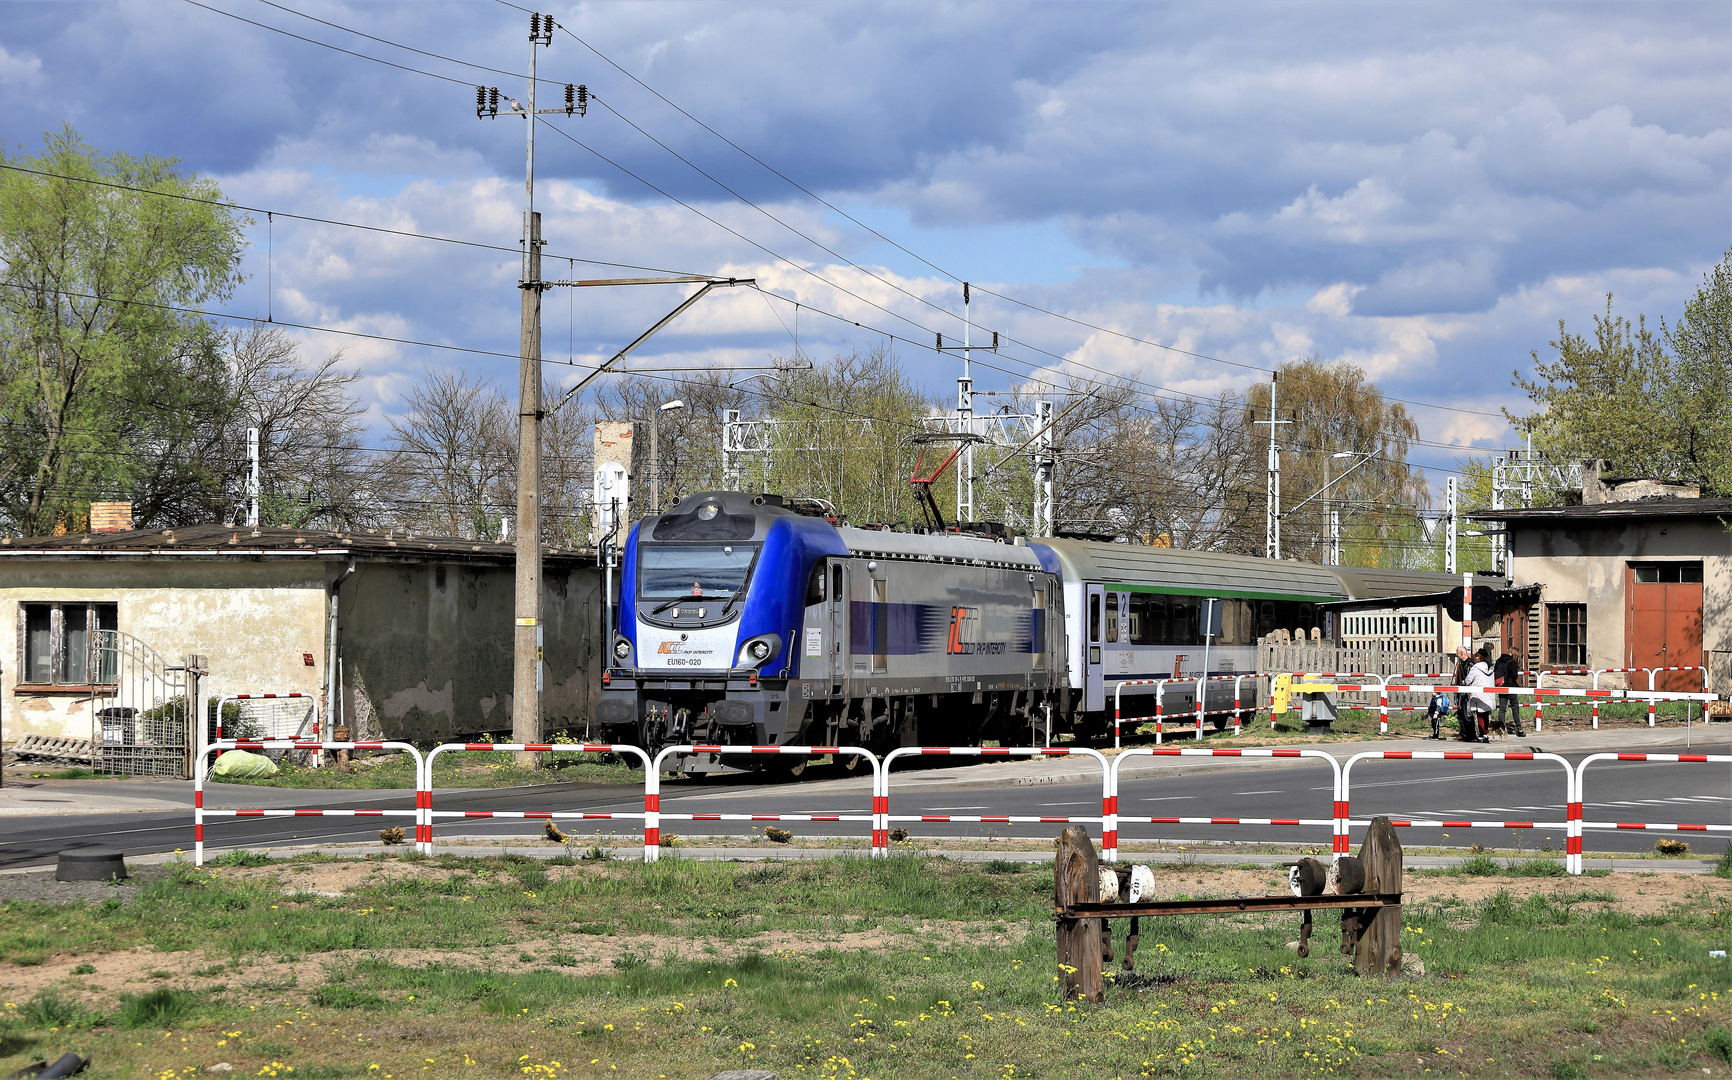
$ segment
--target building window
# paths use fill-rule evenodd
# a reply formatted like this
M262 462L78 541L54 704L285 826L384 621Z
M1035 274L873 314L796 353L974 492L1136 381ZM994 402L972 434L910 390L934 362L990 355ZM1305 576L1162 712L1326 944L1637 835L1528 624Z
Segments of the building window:
M1661 564L1633 565L1635 583L1643 584L1703 583L1703 568L1701 563L1661 563Z
M117 630L117 604L76 601L53 603L25 603L19 605L20 663L20 684L43 686L83 686L114 681L114 664L112 653L99 647L99 632Z
M1586 604L1547 604L1546 653L1548 666L1585 668L1587 663L1586 634Z

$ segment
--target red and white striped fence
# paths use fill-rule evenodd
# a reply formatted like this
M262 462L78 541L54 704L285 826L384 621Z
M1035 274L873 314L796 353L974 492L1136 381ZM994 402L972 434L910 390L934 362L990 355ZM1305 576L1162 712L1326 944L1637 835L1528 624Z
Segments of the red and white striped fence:
M1255 699L1248 708L1243 702L1242 681L1248 678L1254 681L1261 676L1254 674L1200 676L1120 681L1116 684L1114 694L1114 748L1122 748L1122 695L1126 687L1154 686L1156 733L1156 744L1164 742L1164 720L1165 716L1163 696L1167 685L1189 683L1193 686L1195 725L1195 739L1204 739L1204 723L1207 696L1206 683L1232 681L1234 685L1234 699L1231 711L1235 737L1242 732L1243 714L1246 710L1256 712Z
M1571 874L1581 874L1581 837L1584 830L1732 833L1732 824L1697 823L1693 824L1602 821L1586 821L1583 810L1586 772L1589 765L1601 761L1701 764L1712 763L1732 763L1732 755L1644 753L1601 753L1588 755L1579 762L1575 769L1575 785L1579 800L1574 804L1575 822L1574 865L1568 868Z
M414 819L418 840L421 830L424 787L421 781L424 765L422 754L407 742L327 742L283 740L234 741L211 744L199 752L194 763L194 866L202 866L204 861L204 822L207 817L408 817ZM410 754L415 760L416 791L413 809L339 809L285 808L207 809L204 805L204 784L208 758L214 753L236 750L397 750Z
M886 753L878 776L874 807L878 815L883 838L882 844L887 850L889 823L894 822L985 823L1021 824L1026 823L1100 823L1105 835L1112 812L1112 770L1103 754L1089 747L901 747ZM953 757L1012 758L1089 757L1094 759L1102 768L1102 812L1101 816L1051 815L891 815L889 804L889 788L892 764L903 757Z
M1142 747L1126 750L1115 756L1108 773L1109 789L1104 813L1102 858L1111 861L1117 858L1119 825L1126 822L1139 824L1248 825L1310 827L1328 826L1331 831L1333 853L1338 855L1348 850L1341 825L1345 815L1341 792L1342 773L1339 761L1325 751L1309 748L1192 749ZM1121 815L1118 810L1119 773L1125 761L1136 756L1161 757L1305 758L1325 760L1332 768L1332 816L1327 819L1264 819L1258 818L1137 816Z
M859 747L807 746L678 745L662 748L646 772L645 821L645 862L653 862L659 859L661 822L671 820L704 821L788 821L827 822L857 821L870 823L872 855L878 857L887 853L887 827L882 825L878 796L883 765L874 753ZM871 796L872 810L863 814L791 814L663 813L660 807L660 773L664 761L673 754L718 754L834 756L850 755L862 758L870 764L872 771Z
M1352 826L1369 826L1369 821L1351 820L1351 779L1354 766L1363 760L1442 760L1549 761L1558 764L1564 771L1566 820L1561 822L1418 819L1391 819L1392 826L1415 828L1469 828L1519 829L1556 828L1566 836L1566 869L1579 874L1579 866L1572 870L1568 865L1572 856L1579 865L1580 853L1579 836L1573 828L1581 813L1574 773L1569 762L1558 754L1540 752L1430 751L1371 751L1352 755L1341 769L1340 794L1337 810L1343 837L1349 836Z
M418 803L422 809L421 825L417 834L417 847L425 854L432 854L434 820L438 818L572 820L641 820L645 822L645 861L654 861L656 841L651 836L650 823L653 819L654 796L649 785L654 778L649 755L641 748L626 744L566 744L455 743L439 745L427 754L420 773ZM457 752L491 752L606 753L634 755L641 761L646 771L645 811L640 812L556 811L502 811L484 810L440 811L433 808L433 765L440 754Z

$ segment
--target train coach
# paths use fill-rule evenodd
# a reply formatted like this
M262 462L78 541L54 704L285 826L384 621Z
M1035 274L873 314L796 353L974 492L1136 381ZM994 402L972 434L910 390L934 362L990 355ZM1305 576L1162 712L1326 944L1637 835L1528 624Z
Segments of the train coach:
M596 720L610 739L651 747L688 743L767 745L856 745L879 751L906 745L1035 745L1060 734L1087 741L1109 732L1117 683L1199 674L1204 652L1198 609L1205 597L1223 600L1221 634L1209 643L1209 674L1254 673L1256 638L1277 628L1307 630L1319 624L1318 604L1353 597L1352 579L1330 567L1220 554L1063 539L1034 539L970 532L913 532L844 526L771 494L704 491L634 524L624 547L619 598ZM1232 705L1232 685L1223 682L1209 691L1205 709L1223 718ZM1170 713L1194 709L1190 688L1175 686L1163 698ZM720 768L713 754L684 760L685 772ZM778 755L763 761L799 770L805 759Z

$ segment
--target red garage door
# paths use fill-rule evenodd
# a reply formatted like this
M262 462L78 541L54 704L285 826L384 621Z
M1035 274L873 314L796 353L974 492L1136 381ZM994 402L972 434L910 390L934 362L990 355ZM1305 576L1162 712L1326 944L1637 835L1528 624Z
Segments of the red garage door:
M1627 570L1627 607L1626 630L1628 666L1653 668L1703 665L1703 568L1701 563L1631 563ZM1659 672L1654 684L1657 689L1681 691L1700 691L1702 684L1700 671Z

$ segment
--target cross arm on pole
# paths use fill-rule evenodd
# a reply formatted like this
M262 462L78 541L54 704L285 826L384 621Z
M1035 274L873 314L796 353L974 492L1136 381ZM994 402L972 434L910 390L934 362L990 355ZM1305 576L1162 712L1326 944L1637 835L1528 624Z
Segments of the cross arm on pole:
M1308 503L1316 499L1360 467L1377 457L1376 452L1367 452L1361 456L1360 460L1342 473L1331 480L1311 496L1278 515L1283 518L1294 513Z
M703 282L703 286L608 360L591 370L566 392L550 412L561 407L597 377L610 371L652 336L671 322L714 288L756 284L755 279L715 278L664 278L660 279L625 279L613 282L599 281L585 284L633 284L673 282Z

